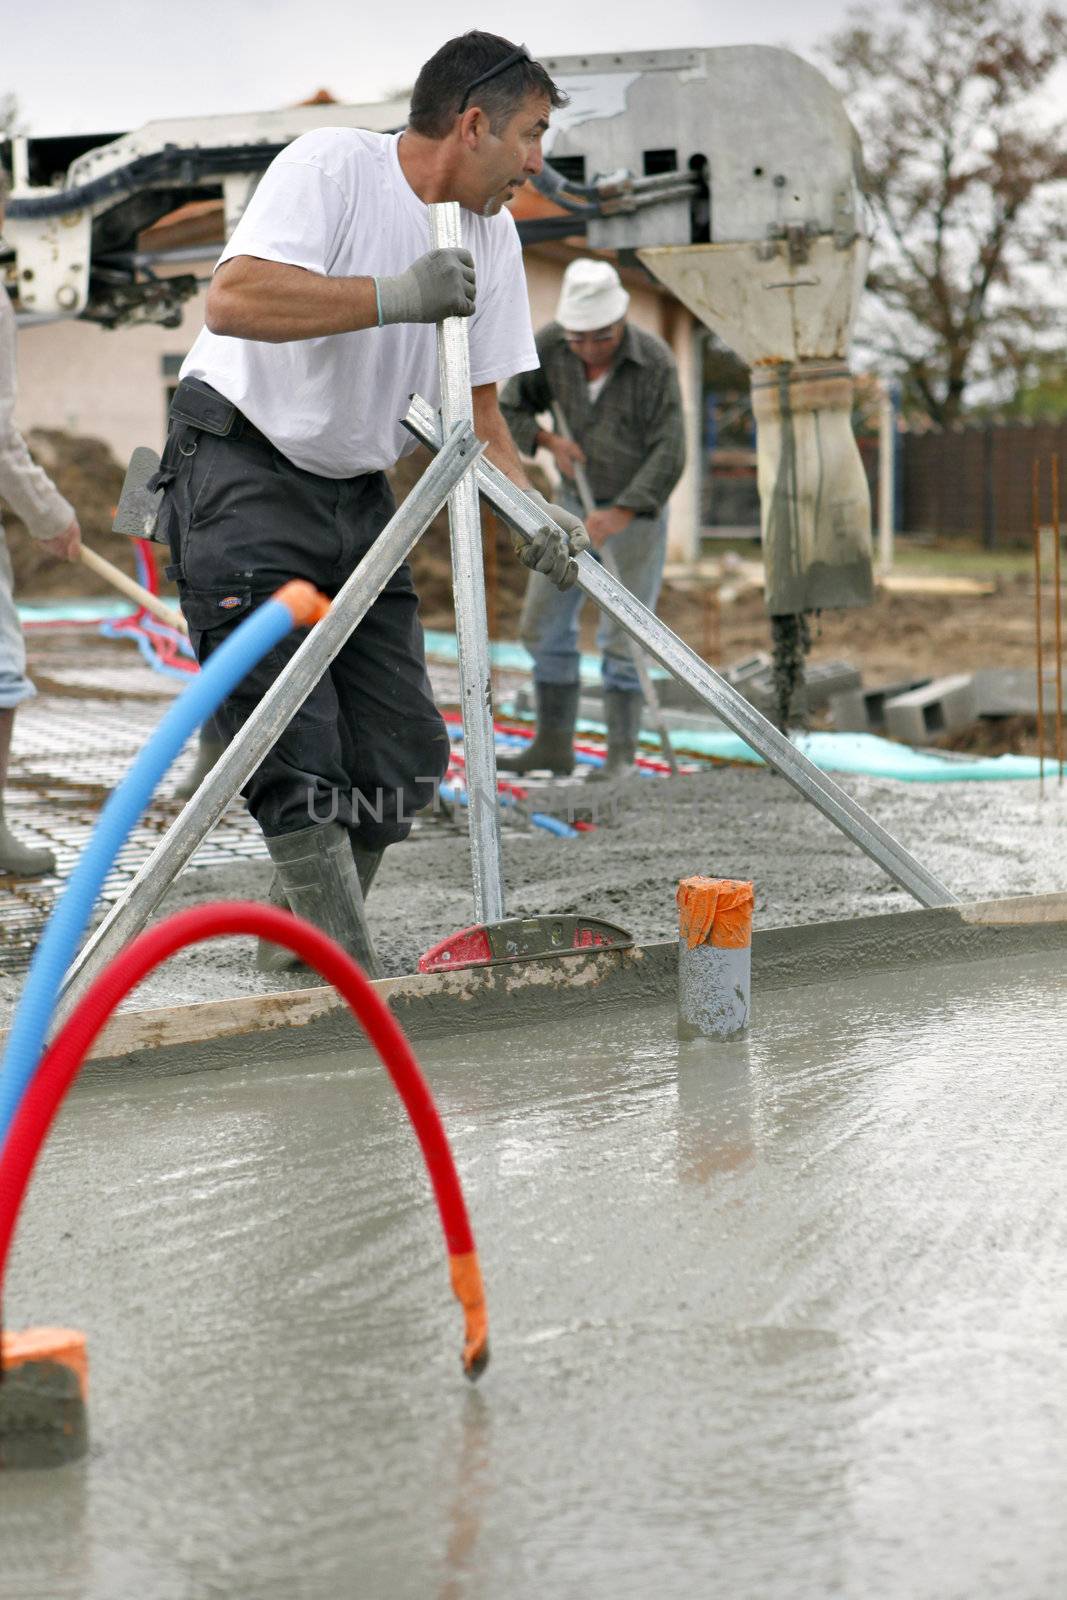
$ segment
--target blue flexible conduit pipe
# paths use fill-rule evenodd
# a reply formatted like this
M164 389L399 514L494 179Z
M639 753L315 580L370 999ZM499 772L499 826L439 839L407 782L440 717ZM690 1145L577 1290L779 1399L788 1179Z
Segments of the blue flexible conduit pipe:
M144 631L120 628L111 622L105 622L100 625L101 636L121 641L133 640L147 666L158 673L188 682L192 674L180 668L172 666L163 660L153 644L147 625L142 625Z
M39 942L13 1020L0 1072L0 1149L41 1056L62 980L75 954L104 881L117 854L147 806L155 788L192 734L260 659L294 627L295 617L287 604L273 597L251 614L208 659L200 673L188 680L188 688L176 699L108 801Z
M561 820L545 813L527 813L528 819L532 825L561 837L575 838L580 836L579 831ZM441 797L465 808L468 804L468 795L465 787L460 784L445 781L440 784L439 791ZM503 809L517 808L518 804L514 797L502 792L498 797L499 803Z

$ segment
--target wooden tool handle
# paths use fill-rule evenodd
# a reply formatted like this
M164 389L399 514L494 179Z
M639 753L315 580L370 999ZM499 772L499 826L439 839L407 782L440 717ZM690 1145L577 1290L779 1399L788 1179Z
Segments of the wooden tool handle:
M188 626L180 612L175 611L112 563L82 543L79 553L79 560L117 590L138 603L160 620L188 637Z

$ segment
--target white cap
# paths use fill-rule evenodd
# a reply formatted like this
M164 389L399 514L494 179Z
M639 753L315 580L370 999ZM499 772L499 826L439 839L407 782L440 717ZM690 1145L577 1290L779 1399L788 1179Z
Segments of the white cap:
M564 274L556 316L558 323L568 332L585 332L608 327L621 321L626 315L630 297L622 285L617 272L608 262L580 258L570 263Z

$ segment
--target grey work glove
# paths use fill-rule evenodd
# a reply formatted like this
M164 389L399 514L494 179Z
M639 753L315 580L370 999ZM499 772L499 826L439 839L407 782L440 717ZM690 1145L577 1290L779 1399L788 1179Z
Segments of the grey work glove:
M454 315L466 317L473 313L475 304L475 271L473 258L467 249L442 248L430 251L400 275L376 278L381 325L401 323L433 323Z
M512 531L513 548L522 564L546 576L563 592L572 587L577 577L576 556L590 546L590 539L580 519L563 507L549 502L537 490L529 489L526 494L558 526L544 525L527 543L516 532Z

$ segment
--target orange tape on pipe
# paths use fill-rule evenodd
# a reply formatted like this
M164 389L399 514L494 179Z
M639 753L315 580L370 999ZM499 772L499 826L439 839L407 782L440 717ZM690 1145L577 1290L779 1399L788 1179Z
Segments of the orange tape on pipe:
M19 1332L6 1332L0 1335L0 1369L10 1373L22 1366L41 1363L48 1363L69 1368L77 1378L82 1400L88 1400L88 1365L86 1336L78 1330L53 1327L35 1327Z
M450 1273L453 1292L464 1309L466 1340L463 1355L464 1371L473 1378L477 1377L488 1362L488 1320L483 1283L477 1251L450 1255Z
M690 950L705 942L719 948L744 948L750 945L754 904L754 890L752 882L740 880L718 880L701 876L694 876L680 881L676 893L679 916L680 937L685 940Z

